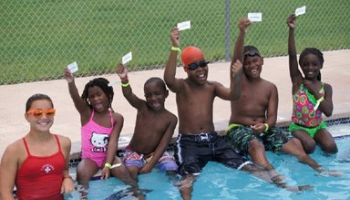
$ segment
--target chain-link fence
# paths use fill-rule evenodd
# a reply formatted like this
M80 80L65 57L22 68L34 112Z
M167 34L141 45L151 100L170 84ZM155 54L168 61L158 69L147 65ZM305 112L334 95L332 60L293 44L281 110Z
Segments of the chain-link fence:
M247 43L256 45L265 57L287 55L287 39L288 29L285 22L288 15L294 12L297 7L306 6L306 14L298 17L296 33L297 47L299 52L307 46L313 46L325 50L333 50L350 48L350 21L350 0L230 0L58 0L0 0L0 63L1 67L0 80L0 85L43 80L61 79L64 67L75 61L78 63L79 69L76 76L83 76L113 73L122 56L131 51L133 55L132 61L127 64L131 70L144 70L164 67L168 57L171 44L169 35L171 28L184 21L191 20L191 29L181 32L181 47L192 45L198 46L204 51L206 58L212 62L229 60L238 31L237 26L238 19L252 12L261 12L263 21L252 25L247 36Z

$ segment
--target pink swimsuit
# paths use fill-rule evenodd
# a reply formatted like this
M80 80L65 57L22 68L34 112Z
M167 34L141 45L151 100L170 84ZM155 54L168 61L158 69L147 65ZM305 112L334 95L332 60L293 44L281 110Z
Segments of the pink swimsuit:
M110 136L114 127L114 122L112 114L112 111L110 111L110 116L112 127L109 128L101 126L95 122L93 120L94 115L94 111L93 109L91 117L88 123L83 126L82 126L81 130L82 136L82 159L88 158L95 162L98 166L100 169L107 155L107 151L109 139Z

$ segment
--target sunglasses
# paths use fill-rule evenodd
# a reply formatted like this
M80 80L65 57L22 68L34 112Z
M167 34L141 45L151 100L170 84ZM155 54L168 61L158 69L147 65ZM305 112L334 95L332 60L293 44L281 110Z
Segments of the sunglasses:
M203 60L201 61L197 64L198 63L192 63L188 65L190 66L186 67L190 70L195 70L199 67L206 67L209 62L207 62Z
M29 114L30 114L37 118L41 118L44 114L45 115L48 117L53 117L55 114L56 110L52 108L51 109L43 110L30 110L26 113Z
M246 60L248 56L251 57L257 56L261 57L259 52L255 50L250 50L250 51L244 54L244 60Z

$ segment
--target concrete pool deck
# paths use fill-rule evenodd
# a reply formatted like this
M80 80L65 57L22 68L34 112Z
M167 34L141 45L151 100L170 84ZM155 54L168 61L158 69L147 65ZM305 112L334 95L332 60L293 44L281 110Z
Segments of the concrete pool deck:
M57 110L54 124L50 130L54 133L61 134L70 138L72 142L72 148L71 153L80 152L80 124L79 115L74 106L68 92L67 82L63 79L50 81L27 83L0 86L0 93L2 96L0 107L0 127L1 131L0 136L0 157L1 157L7 145L27 134L29 126L24 117L25 103L29 96L35 93L45 93L51 97ZM340 50L323 52L325 60L324 66L322 70L322 81L326 82L332 85L333 89L333 97L334 109L332 118L343 117L350 117L350 71L348 68L347 56L350 56L350 50ZM288 57L283 57L265 58L262 74L262 77L276 84L278 89L279 95L278 124L287 124L290 119L292 107L291 94L291 82L289 77L288 62ZM134 129L136 111L123 97L120 84L113 85L115 94L112 106L116 112L121 113L124 117L124 125L121 135L121 145L125 145L131 137ZM139 71L129 73L129 80L135 94L143 99L143 84L149 78L153 76L162 78L164 69L159 69L155 70ZM217 131L221 131L226 129L230 115L230 103L217 98L214 103L214 122ZM229 85L229 63L225 62L209 64L209 71L208 80L216 80L227 86ZM166 101L166 108L177 115L175 96L171 91ZM79 92L81 93L86 83L97 76L91 77L76 78L76 82ZM116 74L101 75L112 82L120 79ZM177 67L177 77L181 78L185 78L186 74L181 67ZM173 137L176 137L178 131L176 130Z

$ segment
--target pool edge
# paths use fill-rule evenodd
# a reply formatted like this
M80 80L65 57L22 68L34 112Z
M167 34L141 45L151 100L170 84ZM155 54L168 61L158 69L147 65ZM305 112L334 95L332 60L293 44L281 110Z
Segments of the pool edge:
M326 122L328 127L329 126L337 125L341 124L350 123L350 112L347 112L343 113L335 114L330 117L325 117L324 119ZM69 165L71 169L71 167L75 167L80 160L81 152L74 152L70 154L70 161ZM291 121L287 120L288 121L280 121L276 123L276 126L280 127L287 130L288 127ZM127 146L127 143L123 141L120 145L119 143L117 155L119 156L121 155L121 151ZM173 137L169 143L168 148L172 149L172 145L176 142L177 137ZM333 138L338 138L349 137L350 135L339 135L332 133ZM225 135L226 129L224 130L217 130L218 134L223 135Z

